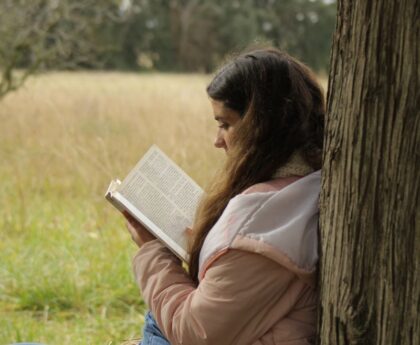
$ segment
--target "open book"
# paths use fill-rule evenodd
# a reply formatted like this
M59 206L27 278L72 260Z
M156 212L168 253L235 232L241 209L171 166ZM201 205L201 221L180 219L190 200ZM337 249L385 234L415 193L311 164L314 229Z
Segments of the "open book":
M183 171L160 150L157 146L153 145L146 153L122 182L113 179L108 189L105 196L113 205L121 211L126 211L142 224L154 235L160 240L175 254L184 261L188 261L186 228L191 227L198 203L203 193L202 189Z

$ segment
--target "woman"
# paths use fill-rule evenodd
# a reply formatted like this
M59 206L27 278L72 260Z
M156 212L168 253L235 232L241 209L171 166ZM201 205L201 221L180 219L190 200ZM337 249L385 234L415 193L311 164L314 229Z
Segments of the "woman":
M241 55L221 68L207 88L208 93L219 128L214 145L227 151L227 161L222 173L217 178L199 207L194 226L188 274L182 267L179 261L149 233L130 218L128 227L135 241L141 248L133 261L134 271L143 296L151 311L146 317L143 345L152 344L269 344L308 345L315 334L316 302L315 278L317 257L318 197L319 193L324 115L323 93L310 70L295 59L280 51L272 48L252 51Z

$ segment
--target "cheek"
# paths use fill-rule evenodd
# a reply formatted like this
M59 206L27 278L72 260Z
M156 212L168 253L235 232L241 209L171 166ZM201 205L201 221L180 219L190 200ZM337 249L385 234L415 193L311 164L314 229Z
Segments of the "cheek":
M235 140L238 128L233 126L232 127L231 126L227 132L226 130L225 137L225 141L226 141L228 145L234 145Z

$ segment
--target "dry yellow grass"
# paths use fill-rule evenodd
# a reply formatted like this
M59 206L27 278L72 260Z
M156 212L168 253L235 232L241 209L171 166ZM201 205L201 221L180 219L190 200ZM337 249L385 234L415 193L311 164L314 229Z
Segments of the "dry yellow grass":
M155 143L203 186L225 155L212 148L212 137L216 127L204 89L210 77L198 75L143 75L116 73L53 73L33 78L18 92L10 94L0 102L0 253L0 344L6 344L19 341L36 341L48 344L119 344L124 340L140 336L143 304L131 275L130 258L135 250L124 228L122 217L104 200L103 195L111 178L124 177L151 144Z
M214 169L214 164L218 165L223 158L223 154L213 149L212 144L216 128L204 88L211 77L200 75L180 75L150 74L146 75L115 73L53 73L33 78L20 90L7 96L0 104L0 129L2 165L15 179L32 179L34 185L39 184L34 178L48 179L48 175L65 188L80 186L81 182L91 190L101 191L108 180L116 175L123 176L154 142L201 184L205 184Z
M0 344L18 341L38 341L50 344L118 344L124 340L139 337L143 306L131 276L130 258L135 249L123 227L123 220L103 198L103 194L110 180L115 177L124 177L153 142L160 147L203 187L224 160L224 153L214 149L212 144L216 126L205 91L210 76L189 75L102 73L52 73L30 79L23 89L9 95L0 102L0 277Z
M11 94L0 103L2 151L12 170L23 178L25 167L30 163L31 174L46 170L63 184L72 184L76 178L95 190L103 190L103 183L116 174L124 175L152 143L156 143L202 184L208 177L212 162L220 160L220 155L212 149L212 137L215 126L204 89L209 77L197 75L143 75L112 73L55 73L31 79L27 85L17 93Z

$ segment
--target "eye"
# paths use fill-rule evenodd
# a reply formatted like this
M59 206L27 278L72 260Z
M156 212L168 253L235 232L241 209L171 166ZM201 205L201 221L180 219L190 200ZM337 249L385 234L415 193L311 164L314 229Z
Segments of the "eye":
M221 122L221 123L218 124L218 128L225 129L225 130L229 128L229 124Z

